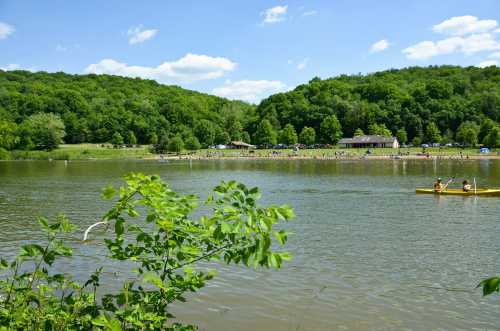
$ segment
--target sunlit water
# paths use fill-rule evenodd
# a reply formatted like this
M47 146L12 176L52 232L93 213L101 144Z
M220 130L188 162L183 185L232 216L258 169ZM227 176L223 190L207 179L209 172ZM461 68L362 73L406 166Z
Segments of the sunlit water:
M197 294L189 297L188 303L175 307L175 313L183 321L197 324L204 330L500 330L500 295L483 298L476 286L481 279L500 273L500 198L485 198L421 195L414 194L415 187L431 185L434 176L478 178L479 183L500 187L500 161L408 161L227 161L179 162L161 163L153 161L57 162L0 162L0 256L13 256L22 243L42 238L34 217L40 215L50 216L62 211L82 229L98 220L110 205L99 198L100 189L109 183L120 184L122 175L131 171L160 174L177 191L206 197L210 189L223 179L235 179L262 189L265 203L287 203L295 207L297 220L285 226L295 234L290 237L288 248L295 258L279 271L254 271L238 267L220 266L217 278ZM106 258L100 237L82 246L81 231L73 240L76 258L59 266L84 279ZM107 261L105 286L114 287L118 278L128 277L125 268L112 274L119 267Z

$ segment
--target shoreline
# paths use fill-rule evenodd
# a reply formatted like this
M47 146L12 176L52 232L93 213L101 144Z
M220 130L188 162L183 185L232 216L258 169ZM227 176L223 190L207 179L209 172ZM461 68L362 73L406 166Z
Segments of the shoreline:
M368 155L364 156L360 155L346 156L276 156L252 156L248 155L236 156L235 155L221 156L181 155L154 155L142 158L144 160L170 161L179 160L197 160L201 161L220 160L263 160L286 161L315 160L343 161L347 160L354 161L396 160L458 160L462 161L477 160L500 160L500 155L468 155L463 157L452 155L432 155L428 156L414 155Z

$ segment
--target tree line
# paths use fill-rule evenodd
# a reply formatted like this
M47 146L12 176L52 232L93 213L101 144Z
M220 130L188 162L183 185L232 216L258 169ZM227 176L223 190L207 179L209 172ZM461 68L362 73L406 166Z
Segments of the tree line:
M272 132L269 126L277 133L267 135L267 141L274 141L274 136L280 143L296 139L289 126L299 133L297 141L336 144L340 138L366 134L373 134L387 136L396 136L401 143L412 143L417 146L423 143L448 143L457 142L464 145L473 146L481 143L493 147L500 145L500 68L492 66L487 68L447 66L431 66L426 68L414 67L397 70L389 70L366 75L343 75L325 80L315 78L289 92L276 94L262 101L257 108L257 114L261 122L258 128L261 132ZM262 135L256 137L258 142Z
M492 147L500 146L500 69L496 67L485 68L446 66L433 66L384 71L366 75L344 75L327 79L315 78L289 92L272 95L256 106L171 86L159 84L154 81L105 75L74 75L55 73L18 71L0 72L0 148L8 150L17 149L51 149L62 143L74 143L153 144L160 151L171 149L197 149L238 140L258 145L293 144L335 144L343 137L369 134L396 136L401 143L458 143L472 146L483 144Z
M77 144L84 143L143 144L165 145L174 140L182 140L182 145L187 148L196 149L216 144L225 144L232 140L242 140L250 142L249 132L245 131L255 116L255 106L239 101L232 101L222 98L188 90L175 86L166 86L151 80L136 79L105 75L71 75L63 73L16 71L0 71L0 147L7 150L18 149L52 149L61 143Z

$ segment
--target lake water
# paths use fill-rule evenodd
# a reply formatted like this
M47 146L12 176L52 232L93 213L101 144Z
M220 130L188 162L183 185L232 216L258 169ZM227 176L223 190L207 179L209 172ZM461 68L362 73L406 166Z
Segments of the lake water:
M124 174L133 171L158 174L179 192L196 194L206 199L208 191L222 179L235 179L263 190L263 203L289 203L295 208L297 219L285 226L294 233L286 246L295 258L280 270L255 271L237 267L220 266L218 277L185 304L175 307L175 313L182 321L197 324L204 330L500 330L500 294L482 298L480 289L474 289L481 279L500 273L500 199L467 197L416 195L413 190L418 186L430 186L435 176L477 179L479 183L500 187L500 160L466 161L398 160L390 161L234 161L160 162L151 161L45 162L0 162L0 256L16 255L20 244L42 238L34 218L39 215L50 216L62 211L82 229L98 220L110 205L100 200L100 189L110 183L119 184ZM106 256L101 241L97 239L83 245L79 243L80 237L74 237L75 260L59 266L86 278ZM118 282L109 280L127 276L124 271L106 274L106 285L112 287Z

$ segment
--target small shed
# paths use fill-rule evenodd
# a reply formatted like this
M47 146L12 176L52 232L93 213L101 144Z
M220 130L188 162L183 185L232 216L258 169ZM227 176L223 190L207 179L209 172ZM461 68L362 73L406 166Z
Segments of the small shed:
M242 141L231 141L228 145L227 143L227 148L232 149L252 149L256 148L256 146L246 143Z
M339 141L339 146L342 148L399 148L399 143L396 137L389 137L377 135L365 135L361 136L357 136L352 138L344 138Z

